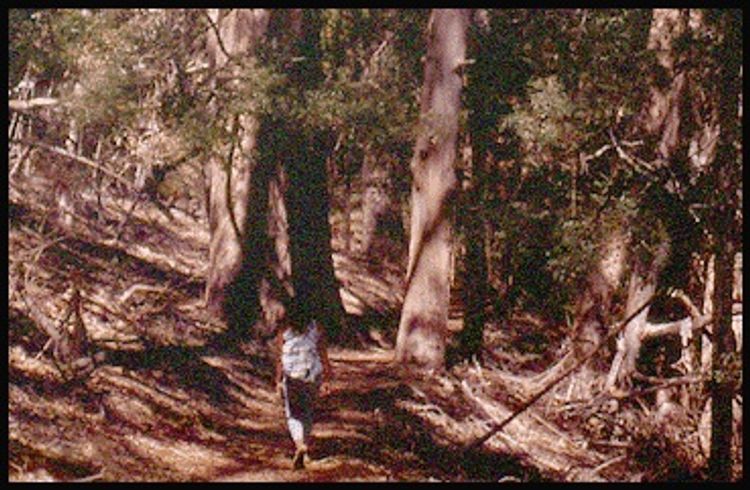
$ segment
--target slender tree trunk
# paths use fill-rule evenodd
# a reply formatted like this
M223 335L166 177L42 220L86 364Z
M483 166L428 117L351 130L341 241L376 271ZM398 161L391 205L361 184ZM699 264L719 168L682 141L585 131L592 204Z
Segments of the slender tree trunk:
M410 165L413 177L410 228L409 256L406 275L406 290L396 343L396 361L405 364L415 364L430 369L441 368L444 363L449 300L450 253L451 249L450 200L455 192L456 180L454 171L462 81L462 70L465 62L466 36L469 14L464 10L437 10L432 11L428 28L428 44L421 101L421 130L416 142L414 154Z
M363 187L362 210L362 230L361 253L368 258L382 258L383 249L381 236L382 230L380 226L382 217L386 214L390 206L390 200L387 192L388 168L376 154L365 153L361 175Z
M475 63L470 67L467 94L469 114L468 125L470 141L472 147L470 172L468 186L464 186L462 204L461 221L465 241L464 276L462 292L464 311L464 323L462 331L458 335L457 360L466 359L478 354L481 349L489 294L487 250L487 224L483 210L485 186L497 124L498 106L488 101L497 100L488 91L497 89L486 80L497 68L496 59L491 56L490 50L496 49L488 35L489 23L480 21L486 16L487 12L478 12L472 33Z
M715 265L714 315L712 340L711 413L711 449L709 459L709 472L712 479L718 481L727 481L731 480L732 460L731 444L732 438L732 403L737 367L731 366L735 351L735 340L732 328L732 305L733 263L736 246L739 242L741 234L736 223L737 190L741 170L734 144L738 135L738 98L741 91L742 14L738 9L722 13L723 40L718 54L720 62L718 87L719 117L721 132L714 169L717 195L715 218L712 222L713 246L716 256Z
M709 458L709 470L712 480L728 482L731 478L732 456L731 451L732 429L732 404L734 392L734 384L732 380L732 368L730 360L735 350L735 341L732 329L731 298L733 245L729 242L716 247L714 304L715 312L713 325L711 371L711 448Z

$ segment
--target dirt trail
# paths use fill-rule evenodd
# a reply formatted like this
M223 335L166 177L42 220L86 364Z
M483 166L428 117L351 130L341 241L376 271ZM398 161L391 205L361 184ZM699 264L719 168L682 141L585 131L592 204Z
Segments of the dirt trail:
M387 351L371 351L367 352L333 349L330 354L333 373L331 381L324 389L319 401L310 454L304 471L291 471L291 458L293 446L287 434L280 403L272 413L263 413L258 421L273 426L275 451L263 451L252 464L238 471L216 476L217 481L316 481L414 479L427 479L431 476L422 472L390 467L394 461L389 461L389 451L393 452L393 448L383 447L379 438L382 434L387 411L391 410L399 382L389 375L391 353ZM394 453L390 455L395 462L400 456Z
M330 349L334 377L320 399L307 470L291 470L293 446L285 427L282 406L269 381L270 367L249 356L219 353L191 358L182 351L147 354L130 353L110 359L81 384L62 384L54 380L54 368L43 359L28 354L23 346L11 348L9 404L10 480L197 481L416 481L472 478L451 455L451 448L436 444L417 418L398 408L397 400L410 398L409 388L393 374L390 351Z
M512 457L480 450L467 455L460 455L461 448L453 441L442 440L425 421L402 406L401 402L418 403L411 387L422 385L419 380L404 381L396 375L391 361L393 353L388 350L356 350L333 348L330 353L333 375L320 396L309 458L304 471L291 470L292 443L287 434L280 402L255 412L255 423L267 427L269 431L259 440L248 434L249 450L245 453L244 466L237 470L224 471L217 467L211 479L218 481L445 481L487 479L513 475L512 479L541 479L535 469L526 466ZM265 390L261 388L264 397L273 396Z

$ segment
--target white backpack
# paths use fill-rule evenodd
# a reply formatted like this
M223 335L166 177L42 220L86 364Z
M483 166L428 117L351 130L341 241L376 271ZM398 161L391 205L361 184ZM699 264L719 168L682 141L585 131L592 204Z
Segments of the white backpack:
M316 382L319 378L322 372L322 366L320 356L318 349L318 343L320 336L320 331L317 323L313 320L308 325L307 329L303 333L298 333L291 329L286 330L283 334L283 340L281 360L283 373L289 378L306 382Z

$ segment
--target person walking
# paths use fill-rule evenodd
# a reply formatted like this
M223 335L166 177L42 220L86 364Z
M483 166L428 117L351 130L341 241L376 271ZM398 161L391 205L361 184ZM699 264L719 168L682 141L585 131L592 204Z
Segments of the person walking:
M314 317L301 308L295 307L281 319L276 343L277 347L276 380L277 391L284 402L284 408L288 429L295 446L293 461L293 469L303 469L313 423L315 405L322 382L329 378L331 370L325 340L325 333Z

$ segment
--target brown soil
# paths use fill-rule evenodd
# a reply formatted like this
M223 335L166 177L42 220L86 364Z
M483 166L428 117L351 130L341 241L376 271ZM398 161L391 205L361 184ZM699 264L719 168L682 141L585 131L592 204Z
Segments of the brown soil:
M320 398L310 455L304 472L290 469L293 446L286 431L281 404L264 374L268 374L251 355L204 355L192 358L184 352L165 353L161 359L132 359L125 365L103 364L84 382L63 383L52 378L53 366L29 354L22 346L11 348L10 414L10 480L194 481L321 481L454 480L496 478L514 474L519 478L539 479L538 475L505 457L479 453L468 458L456 458L456 447L444 446L434 440L427 425L395 402L410 397L408 386L392 374L389 350L359 351L332 349L333 377ZM179 361L171 356L187 356Z

